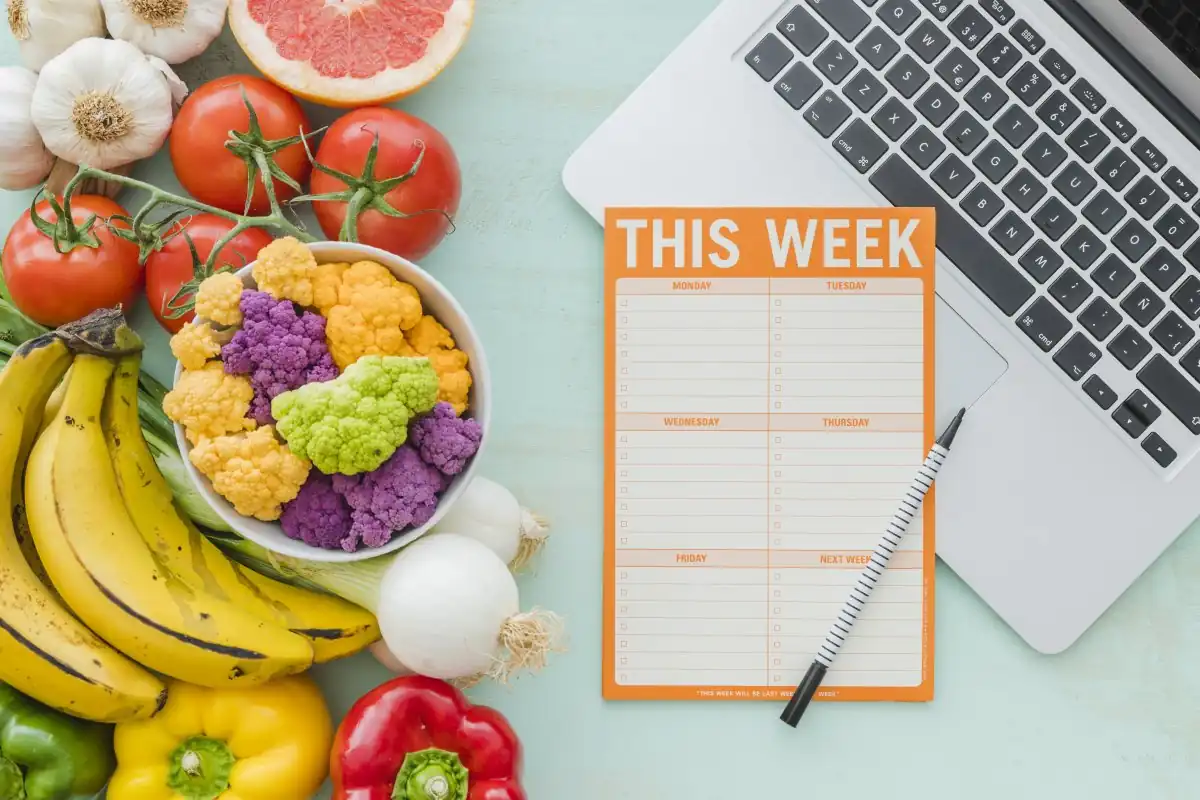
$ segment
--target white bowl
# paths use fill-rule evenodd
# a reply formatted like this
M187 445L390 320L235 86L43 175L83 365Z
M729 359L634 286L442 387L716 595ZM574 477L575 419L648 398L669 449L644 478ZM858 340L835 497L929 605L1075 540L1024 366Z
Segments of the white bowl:
M175 425L176 439L189 474L198 490L222 519L240 535L276 553L322 562L353 562L377 557L394 551L417 539L433 527L462 494L476 473L476 466L488 440L491 410L490 377L483 347L466 313L450 293L435 279L410 261L379 249L355 243L333 242L318 242L307 245L319 263L373 261L386 267L401 281L411 284L419 292L425 312L431 314L451 332L457 345L469 358L468 366L472 379L466 415L478 421L483 432L479 450L461 473L455 476L441 496L435 515L424 525L395 536L384 546L372 548L364 547L354 552L318 548L286 536L278 522L265 522L238 514L230 503L214 491L208 479L195 468L188 457L191 447L180 424ZM251 263L237 272L248 288L254 288ZM177 364L174 379L177 383L183 368Z

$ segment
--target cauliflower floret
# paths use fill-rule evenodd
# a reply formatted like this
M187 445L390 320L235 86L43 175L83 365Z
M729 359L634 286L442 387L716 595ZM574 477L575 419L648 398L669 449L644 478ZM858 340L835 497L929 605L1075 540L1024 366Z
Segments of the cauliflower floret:
M278 430L296 454L312 461L318 470L327 474L353 475L374 470L390 457L407 438L409 421L413 416L429 411L434 405L437 394L437 377L428 359L388 356L365 356L348 367L342 375L332 381L309 384L277 396L270 409L278 424Z
M472 381L468 366L468 356L458 349L450 332L433 317L426 314L415 326L406 333L406 338L415 355L428 357L439 377L439 400L451 404L456 414L462 415L468 407L468 396Z
M465 467L467 462L479 449L482 439L483 429L477 420L457 417L450 403L439 402L430 413L414 420L410 425L409 440L424 461L448 476L459 474Z
M221 344L215 331L207 323L188 322L169 340L172 353L185 370L201 370L206 362L220 354Z
M196 292L194 309L197 316L223 326L236 326L241 324L242 316L239 307L240 297L245 288L242 279L232 272L225 271L214 274L200 283Z
M317 265L310 249L293 237L286 237L276 240L258 252L252 273L259 290L266 292L277 299L287 299L305 307L313 306L313 283Z
M369 547L379 547L389 542L394 533L425 524L434 516L440 496L446 485L446 478L434 467L424 462L411 446L403 445L381 466L368 474L351 477L337 474L332 477L332 488L345 498L351 510L352 525L342 542L343 549L354 552L361 543Z
M284 506L281 519L282 531L290 538L301 541L311 546L329 549L341 549L351 529L351 512L345 498L334 490L331 477L313 470L296 498Z
M283 505L296 498L308 477L312 465L295 455L277 439L272 426L262 426L251 432L201 439L188 455L191 463L210 480L215 491L231 503L239 514L265 521L279 520Z
M188 440L195 446L202 438L209 438L237 432L253 430L256 426L255 421L246 417L254 394L252 386L248 378L226 374L221 362L211 361L198 370L185 370L173 389L163 399L163 410L171 420L184 426Z
M365 355L409 355L411 351L404 339L404 332L417 324L423 315L420 298L415 288L399 281L384 267L374 262L362 261L349 265L340 263L322 265L316 269L313 294L315 306L327 320L326 332L329 348L338 367L344 369Z

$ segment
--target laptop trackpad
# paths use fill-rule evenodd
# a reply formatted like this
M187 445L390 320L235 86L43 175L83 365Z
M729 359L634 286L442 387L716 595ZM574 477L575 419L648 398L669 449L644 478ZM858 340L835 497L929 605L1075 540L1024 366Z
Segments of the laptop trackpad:
M937 425L940 430L961 407L969 407L992 386L1007 369L1007 362L946 303L938 295L935 300L936 312L936 379L935 384Z

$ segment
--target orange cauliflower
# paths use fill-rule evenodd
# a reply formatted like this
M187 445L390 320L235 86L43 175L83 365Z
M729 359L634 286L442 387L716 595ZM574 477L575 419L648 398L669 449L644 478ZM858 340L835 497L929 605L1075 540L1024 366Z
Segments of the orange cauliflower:
M317 268L316 261L309 248L293 237L286 237L276 240L258 252L252 273L259 290L268 293L277 299L286 299L305 307L313 306L314 278Z
M164 397L163 410L171 420L184 426L188 440L195 446L201 439L255 429L256 423L247 416L253 396L253 389L248 377L226 374L220 361L210 361L199 370L184 370L173 390Z
M432 316L426 315L405 334L413 354L428 357L439 378L438 400L452 404L457 415L463 414L468 405L468 396L472 381L468 367L468 356L457 348L451 333Z
M222 345L215 332L209 324L189 322L169 340L172 353L186 370L201 370L206 362L220 354Z
M313 284L314 305L327 320L326 335L329 349L339 369L344 369L365 355L397 356L414 356L404 339L404 332L417 324L421 318L422 310L419 294L415 288L399 281L385 267L373 262L364 261L351 264L340 263L324 264L316 268Z
M239 514L265 521L280 519L283 505L296 498L309 475L311 464L292 453L276 436L273 426L263 426L251 432L201 439L189 453L190 462L210 480L215 491L231 503Z
M245 287L241 278L231 272L226 271L214 274L200 283L197 289L194 308L197 316L223 326L237 326L241 324L240 298Z

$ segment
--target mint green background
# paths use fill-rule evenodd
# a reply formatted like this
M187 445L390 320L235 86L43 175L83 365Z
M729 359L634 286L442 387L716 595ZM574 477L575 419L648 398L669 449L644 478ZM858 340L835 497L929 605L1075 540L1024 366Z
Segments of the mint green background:
M483 472L510 486L524 503L553 518L556 533L535 574L522 579L523 603L553 609L567 618L571 649L540 676L523 678L509 688L481 687L472 698L503 710L525 741L528 792L533 800L731 800L735 798L1032 798L1197 798L1200 786L1200 535L1190 530L1071 651L1049 658L1032 652L943 565L938 568L936 699L928 704L815 705L797 731L777 722L778 705L757 703L605 703L600 694L602 340L601 231L563 191L558 173L571 151L704 16L716 0L481 0L475 28L461 55L438 80L401 106L438 126L455 145L464 170L464 198L456 232L423 264L458 296L483 336L494 375L495 425ZM388 674L365 655L316 671L337 715ZM227 33L203 58L179 70L189 84L250 67ZM151 343L151 368L164 379L172 366L165 339L143 307L135 319ZM166 153L138 167L137 176L173 189L177 187ZM28 194L0 194L0 224L6 229L28 202ZM0 37L0 63L16 63L12 41ZM330 121L335 113L313 108L314 121Z

